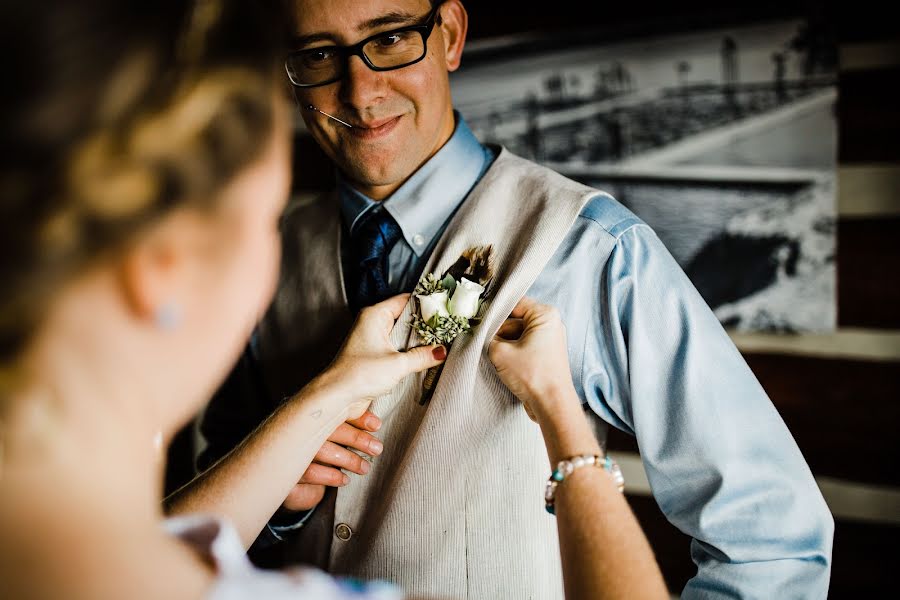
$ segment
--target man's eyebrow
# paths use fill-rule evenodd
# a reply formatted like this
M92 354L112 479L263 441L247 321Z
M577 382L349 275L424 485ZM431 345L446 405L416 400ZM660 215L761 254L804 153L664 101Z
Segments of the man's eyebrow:
M291 41L291 46L294 48L302 48L313 43L324 41L328 41L335 42L334 37L326 33L315 33L313 34L298 36L294 36Z
M393 11L364 22L357 26L357 31L363 34L369 31L391 25L403 26L417 24L422 19L422 15L414 14L402 11ZM307 35L295 36L292 40L292 46L296 48L302 48L313 43L328 41L336 43L336 39L333 35L326 33L315 33Z
M408 13L401 11L393 11L360 24L357 28L358 31L362 32L383 27L389 25L400 25L400 26L417 24L422 19L422 15Z

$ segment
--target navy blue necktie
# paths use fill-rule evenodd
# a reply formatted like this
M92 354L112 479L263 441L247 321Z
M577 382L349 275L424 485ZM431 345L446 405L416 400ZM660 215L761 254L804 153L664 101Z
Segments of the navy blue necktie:
M402 236L400 227L388 212L378 207L373 210L351 236L351 266L354 272L355 286L347 290L351 307L356 311L385 299L392 294L388 282L388 256L392 248Z

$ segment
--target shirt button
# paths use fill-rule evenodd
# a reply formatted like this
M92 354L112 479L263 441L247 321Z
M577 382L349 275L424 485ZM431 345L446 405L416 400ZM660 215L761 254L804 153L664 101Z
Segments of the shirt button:
M420 234L416 234L413 238L413 242L416 246L420 246L424 245L425 241L425 238Z
M335 534L340 540L345 541L349 540L353 534L352 530L349 525L343 523L339 523L335 528Z

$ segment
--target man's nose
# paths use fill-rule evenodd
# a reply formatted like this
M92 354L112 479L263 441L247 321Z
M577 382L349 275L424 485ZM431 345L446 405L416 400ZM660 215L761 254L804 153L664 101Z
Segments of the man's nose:
M385 82L384 73L374 71L368 67L360 56L349 56L344 76L340 83L340 100L358 109L363 109L373 105L385 95Z

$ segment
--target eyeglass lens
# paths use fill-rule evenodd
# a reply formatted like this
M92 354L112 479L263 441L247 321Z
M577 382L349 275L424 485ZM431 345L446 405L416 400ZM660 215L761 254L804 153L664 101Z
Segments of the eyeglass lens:
M386 70L400 68L418 61L425 55L426 49L425 40L421 32L416 30L387 32L370 40L361 49L370 67ZM298 85L315 85L340 79L345 68L346 60L342 53L336 47L321 47L293 54L288 58L286 66L291 80Z

